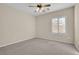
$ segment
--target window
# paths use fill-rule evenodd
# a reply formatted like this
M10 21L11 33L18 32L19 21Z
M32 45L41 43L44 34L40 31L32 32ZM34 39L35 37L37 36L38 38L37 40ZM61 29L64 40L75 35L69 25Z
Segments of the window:
M53 18L52 21L52 32L55 33L65 33L65 17L59 17L57 18Z

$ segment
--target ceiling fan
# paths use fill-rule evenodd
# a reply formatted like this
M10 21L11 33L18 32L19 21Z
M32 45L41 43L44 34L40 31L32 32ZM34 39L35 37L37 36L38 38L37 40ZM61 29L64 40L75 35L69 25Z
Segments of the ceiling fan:
M31 7L36 7L36 8L35 12L43 12L41 11L45 12L46 7L48 11L50 9L48 7L52 6L49 4L40 4L42 3L38 4L35 6L28 6Z

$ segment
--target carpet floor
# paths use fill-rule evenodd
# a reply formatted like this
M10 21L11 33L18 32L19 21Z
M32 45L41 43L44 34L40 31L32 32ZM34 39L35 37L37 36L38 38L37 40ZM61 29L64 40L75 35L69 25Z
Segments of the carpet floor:
M1 47L0 50L0 55L78 55L79 54L78 51L77 52L73 45L62 43L50 40L45 39L47 40L43 39L30 39L32 40L28 40L18 43L6 46L7 47Z

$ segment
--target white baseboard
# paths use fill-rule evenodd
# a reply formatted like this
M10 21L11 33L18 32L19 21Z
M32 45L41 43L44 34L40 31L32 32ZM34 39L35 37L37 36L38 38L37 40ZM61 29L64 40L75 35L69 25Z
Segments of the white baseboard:
M25 41L26 40L30 40L35 38L36 37L31 37L31 38L20 40L19 40L15 42L7 43L0 46L1 47L3 47L14 44Z
M57 40L53 40L45 38L33 37L26 39L17 41L15 42L10 43L2 45L0 47L3 47L14 44L25 41L26 40L37 39L42 39L49 40L62 43L67 44L75 45L73 44L75 43L70 43L58 41Z
M41 38L37 37L37 39L42 39L49 40L62 43L67 44L74 45L74 43L65 42L61 41L53 40L46 38Z

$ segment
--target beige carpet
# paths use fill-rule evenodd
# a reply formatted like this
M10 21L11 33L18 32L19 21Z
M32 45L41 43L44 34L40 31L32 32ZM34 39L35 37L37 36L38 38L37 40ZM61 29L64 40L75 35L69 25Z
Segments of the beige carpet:
M0 48L0 54L3 55L74 55L79 54L78 51L77 52L73 45L66 44L54 41L42 39L32 39L30 40L26 40L26 41L14 44L4 47Z

